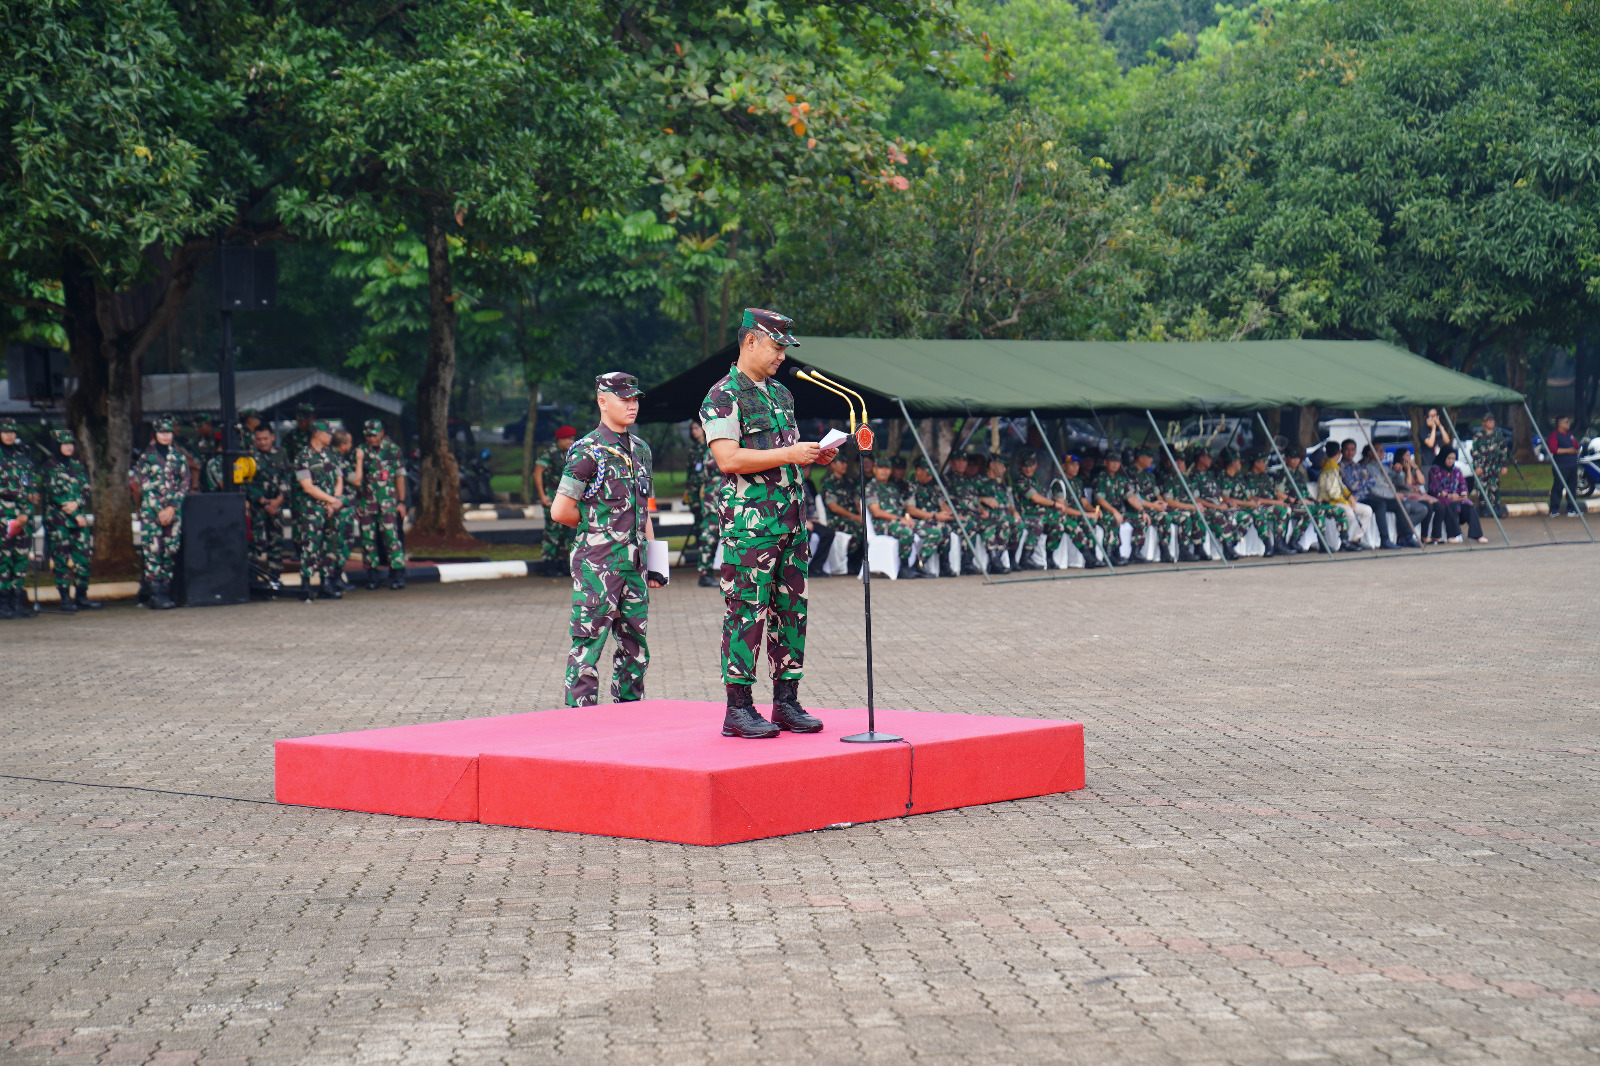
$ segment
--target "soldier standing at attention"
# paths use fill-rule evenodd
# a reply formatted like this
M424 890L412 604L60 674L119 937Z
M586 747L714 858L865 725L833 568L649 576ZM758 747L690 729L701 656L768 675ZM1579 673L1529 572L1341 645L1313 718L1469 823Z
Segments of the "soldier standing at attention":
M60 599L60 611L74 614L80 609L99 609L102 604L88 600L87 594L90 577L92 530L89 523L90 485L85 465L75 455L75 441L70 429L57 429L52 433L58 449L43 473L45 527L51 568Z
M9 418L0 418L0 620L34 617L24 591L32 544L31 514L36 497L34 465L19 437L17 423Z
M356 527L358 490L362 483L363 452L355 447L352 434L341 428L332 435L331 451L345 487L348 502L334 517L330 528L334 583L341 591L349 591L354 588L345 575L348 562L360 535Z
M386 437L381 419L370 419L365 422L361 479L357 495L362 549L367 573L367 588L374 591L379 585L377 562L380 552L388 559L390 589L399 590L405 587L405 556L401 533L406 514L406 484L402 454L398 446Z
M797 697L804 659L809 534L801 482L806 466L833 461L834 451L821 452L815 443L800 443L792 394L773 377L784 362L787 347L796 346L791 319L767 310L745 308L738 336L738 362L708 391L699 415L722 478L720 503L726 508L720 578L725 604L721 662L727 700L723 735L767 739L784 729L800 732L821 732L823 722L805 712ZM756 712L751 694L762 645L763 629L774 690L771 722Z
M544 524L542 553L544 574L551 577L571 576L569 561L573 540L572 530L568 526L552 520L551 510L552 498L563 475L569 452L577 435L573 426L561 426L556 430L552 444L543 450L536 459L533 471L533 485L543 510Z
M309 403L302 402L296 405L297 425L289 434L285 443L285 451L291 462L299 455L301 450L309 446L313 430L313 421L315 414L315 406Z
M1485 504L1493 514L1500 514L1499 486L1501 477L1508 471L1509 453L1506 442L1497 430L1495 415L1488 411L1482 419L1480 428L1474 437L1471 450L1472 464L1476 472Z
M342 593L333 573L333 524L344 505L343 492L344 487L337 460L330 447L332 433L326 421L315 421L309 442L295 457L293 466L296 489L293 506L301 568L301 601L309 603L313 598L311 582L314 573L320 572L322 576L321 588L315 593L315 598L342 599Z
M648 506L653 493L653 457L648 443L628 433L637 417L641 392L635 376L615 371L595 378L601 424L570 447L551 511L553 521L576 529L572 556L573 588L571 618L572 645L565 672L567 706L594 706L598 701L598 664L608 632L615 636L611 702L642 701L649 657L647 639L648 588L660 588L665 580L647 572L646 545L654 536Z
M720 583L716 575L716 560L721 534L721 510L718 501L721 478L710 448L705 439L705 428L696 420L690 427L692 442L689 449L686 494L695 519L699 587L718 587Z
M288 491L287 458L276 445L275 433L269 423L258 423L252 434L253 458L256 464L256 474L242 486L247 500L252 576L264 583L256 586L270 598L282 591L281 580L283 565L283 529L282 510Z
M181 518L182 503L191 486L189 465L182 449L174 444L173 421L169 418L159 418L153 423L154 439L140 457L133 471L141 529L143 571L140 600L152 609L165 610L177 606L170 598L170 586L182 537Z

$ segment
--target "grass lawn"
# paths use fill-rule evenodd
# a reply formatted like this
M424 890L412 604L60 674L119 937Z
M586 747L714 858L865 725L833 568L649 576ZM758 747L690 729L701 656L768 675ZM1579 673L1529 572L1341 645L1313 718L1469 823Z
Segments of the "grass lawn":
M664 502L681 499L683 495L686 473L682 471L661 471L655 475L655 489L658 501ZM514 499L521 493L520 456L519 455L517 470L515 474L496 474L491 477L491 487L493 491L510 493ZM547 490L554 487L547 485Z

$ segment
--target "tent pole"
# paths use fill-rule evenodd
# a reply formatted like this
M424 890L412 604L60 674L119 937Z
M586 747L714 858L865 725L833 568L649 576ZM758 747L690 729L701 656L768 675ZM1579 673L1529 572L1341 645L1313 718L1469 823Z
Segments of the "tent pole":
M1472 475L1473 479L1477 481L1481 497L1500 531L1507 546L1512 546L1509 537L1500 520L1496 509L1489 504L1489 496L1478 473L1474 461ZM1459 460L1461 437L1445 405L1439 405L1439 409L1443 414L1457 447L1455 449Z
M1071 495L1076 491L1072 480L1065 474L1064 469L1048 439L1035 412L1030 409L1029 414L1045 445L1064 485L1064 491ZM1110 574L1114 576L1117 570L1110 558L1110 553L1106 551L1104 545L1100 545L1097 549ZM1083 499L1079 497L1072 502L1081 513L1083 506ZM1093 530L1092 526L1086 531L1093 541ZM1086 516L1083 520L1089 522ZM1120 530L1117 538L1120 540Z
M1595 540L1593 533L1588 525L1583 504L1573 492L1571 487L1561 473L1553 452L1549 452L1553 474L1561 481L1567 500L1574 506L1592 544ZM1530 426L1537 432L1537 425L1530 407L1524 399L1522 405L1529 419ZM1546 440L1548 450L1548 438L1541 434L1541 438Z
M1304 508L1320 545L1331 558L1337 558L1337 553L1329 547L1322 524L1311 511L1307 500L1299 484L1300 479L1287 466L1286 460L1259 411L1255 413L1264 435L1271 445L1273 450L1286 474L1298 500ZM1401 510L1404 515L1403 505ZM1409 516L1407 520L1409 526Z
M962 538L964 549L969 548L973 543L968 534L964 523L946 487L937 467L926 448L902 400L898 397L894 397L894 401L898 404L918 446L941 493L950 509ZM985 583L989 583L989 575L985 567Z
M1176 464L1176 460L1158 426L1150 410L1146 409L1146 414L1152 428L1161 442L1163 450L1172 465L1172 469L1178 476L1192 504L1209 540L1215 540L1219 547L1223 546L1220 538L1215 535L1205 517L1202 506L1194 494L1186 477ZM1224 550L1221 558L1229 569L1233 568Z

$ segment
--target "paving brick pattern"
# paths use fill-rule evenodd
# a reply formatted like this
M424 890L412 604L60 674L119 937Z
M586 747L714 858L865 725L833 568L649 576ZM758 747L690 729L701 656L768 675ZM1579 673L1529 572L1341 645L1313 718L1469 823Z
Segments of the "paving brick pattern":
M1600 711L1591 546L983 586L975 579L874 584L882 705L1083 720L1090 744L1087 791L714 849L281 807L270 802L273 738L534 709L559 704L567 593L543 579L352 594L348 601L148 613L129 606L2 627L0 834L0 1063L1074 1063L1463 1062L1594 1063L1600 1054ZM720 600L684 581L656 596L650 694L712 700ZM860 705L859 584L835 578L815 584L808 699L821 705Z

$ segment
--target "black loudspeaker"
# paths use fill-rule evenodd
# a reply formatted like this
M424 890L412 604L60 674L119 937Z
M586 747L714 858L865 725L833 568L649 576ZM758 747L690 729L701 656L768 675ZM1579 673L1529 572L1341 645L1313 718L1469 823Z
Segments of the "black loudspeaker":
M65 385L67 374L67 353L58 349L30 344L17 344L7 348L7 367L10 386L10 398L15 401L29 401L45 403L65 397Z
M218 249L216 261L218 304L220 310L253 310L270 309L275 306L277 272L275 250L271 248L231 247L226 246Z
M180 552L172 594L174 600L184 606L240 604L248 601L248 540L245 496L237 492L213 492L189 495L184 499Z

